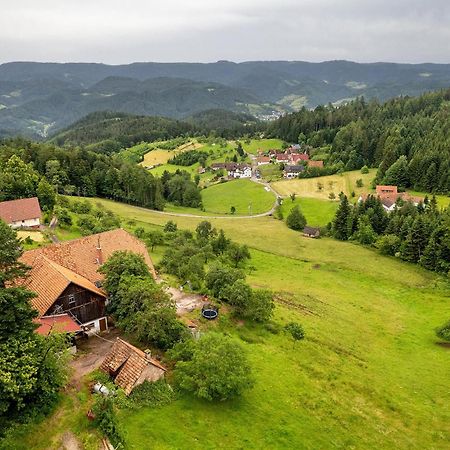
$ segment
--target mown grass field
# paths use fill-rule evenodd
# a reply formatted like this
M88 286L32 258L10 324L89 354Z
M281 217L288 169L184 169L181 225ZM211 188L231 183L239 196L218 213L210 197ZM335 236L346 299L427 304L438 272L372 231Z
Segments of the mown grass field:
M273 289L283 303L278 303L275 320L280 326L292 320L300 321L306 329L307 338L294 346L284 333L273 334L263 328L247 325L239 326L223 319L218 326L241 339L253 365L256 381L255 387L238 400L212 404L184 396L168 406L120 412L120 421L126 432L128 446L135 449L208 448L344 448L367 449L447 448L449 433L448 348L437 345L433 329L448 318L449 282L431 273L357 245L326 239L315 240L304 238L272 217L236 220L218 219L210 221L234 240L250 245L252 256L247 276L253 286ZM148 227L163 225L168 217L129 206L102 201L110 209L128 219L132 218ZM175 218L180 228L194 229L200 219Z
M215 227L224 229L229 237L250 247L252 257L247 268L248 281L255 287L272 289L278 295L274 321L280 327L292 320L301 322L306 330L306 339L294 345L285 333L271 333L266 327L237 323L223 316L210 325L239 338L251 361L256 385L237 400L215 403L200 401L188 395L181 395L175 402L162 407L120 411L119 422L125 433L127 447L131 449L240 449L244 448L303 449L447 449L450 436L450 419L448 377L449 348L437 345L433 329L448 319L450 288L448 280L413 265L380 255L374 251L355 244L327 239L308 239L289 229L282 222L270 217L210 220ZM93 448L86 435L87 421L79 412L85 405L75 405L72 412L64 402L61 411L26 435L26 443L37 443L36 447L21 446L16 448L58 448L50 438L62 424L86 441L86 448ZM124 226L131 220L147 229L159 228L170 219L176 221L179 228L195 229L200 219L185 217L170 217L147 210L105 200L90 199L93 203L100 202L123 218ZM152 256L157 261L165 249L158 247ZM318 209L325 204L315 199L309 206ZM46 447L39 442L52 443Z
M210 213L219 214L229 214L232 206L236 208L235 214L242 215L256 214L263 213L270 210L274 204L275 198L272 192L267 192L263 185L244 179L239 179L217 184L202 190L202 200L205 211Z
M289 198L284 199L281 208L284 218L285 219L293 207L298 205L307 220L307 224L311 226L324 226L328 223L333 220L335 214L338 207L338 203L334 201L309 198L297 198L293 201Z
M355 192L356 200L360 194L371 190L371 183L376 173L376 169L371 169L368 174L363 174L359 171L354 171L333 175L313 178L285 180L273 182L272 187L282 196L288 196L293 193L302 197L309 197L321 199L328 199L331 192L335 194L337 199L339 192L343 192L350 197L351 192ZM363 186L359 188L356 185L356 179L363 179ZM318 183L321 183L323 189L319 189Z
M283 141L278 139L252 139L249 144L244 143L246 142L241 142L243 147L246 152L253 154L257 154L258 150L266 151L272 149L281 149L283 145Z

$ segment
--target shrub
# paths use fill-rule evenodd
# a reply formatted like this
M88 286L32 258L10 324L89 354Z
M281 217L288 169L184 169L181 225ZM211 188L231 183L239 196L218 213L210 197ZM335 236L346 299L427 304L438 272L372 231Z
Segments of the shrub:
M440 338L446 341L450 342L450 319L449 321L440 327L436 329L436 335Z
M119 427L114 408L114 404L112 398L108 396L106 397L100 394L97 394L92 409L95 415L94 423L110 440L112 444L116 447L123 443L123 437Z
M297 341L304 339L305 334L302 325L296 322L289 322L284 328L286 332L290 334L293 339L294 344L294 346Z
M253 386L253 379L250 366L243 348L236 340L226 335L214 333L209 333L202 336L196 341L191 340L178 345L172 355L179 358L176 363L174 373L176 383L181 389L192 393L196 396L208 400L226 400L238 396L245 390Z
M307 222L305 217L302 213L298 205L291 209L291 210L289 214L286 219L286 225L290 228L297 231L301 230L305 227Z
M367 165L364 165L361 169L361 173L364 174L370 173L369 172L369 167L368 169Z
M153 382L146 381L135 387L129 397L130 403L132 406L139 407L151 407L162 406L171 403L175 398L175 393L168 383L163 379Z

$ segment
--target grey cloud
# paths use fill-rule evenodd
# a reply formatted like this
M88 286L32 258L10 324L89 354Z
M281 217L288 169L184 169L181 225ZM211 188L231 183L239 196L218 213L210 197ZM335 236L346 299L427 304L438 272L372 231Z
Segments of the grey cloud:
M303 0L180 0L151 1L147 0L76 0L24 0L18 1L0 0L0 62L16 60L63 61L99 61L109 63L123 63L135 61L214 61L220 59L241 60L272 59L309 60L349 59L358 61L450 62L450 2L443 0Z

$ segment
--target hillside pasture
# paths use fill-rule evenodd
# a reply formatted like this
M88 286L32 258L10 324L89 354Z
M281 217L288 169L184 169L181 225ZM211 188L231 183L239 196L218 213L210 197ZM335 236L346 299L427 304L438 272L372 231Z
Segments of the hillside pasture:
M280 195L284 197L294 193L301 197L307 197L320 199L324 200L329 198L329 194L333 192L338 199L338 193L343 192L348 196L355 191L355 199L362 193L367 192L372 190L371 183L376 174L376 169L371 169L368 174L363 174L359 171L352 171L334 175L302 179L297 179L277 181L272 184L273 189ZM359 188L356 185L356 179L363 179L363 186ZM322 189L319 189L319 182L322 187Z
M293 201L289 198L284 199L281 208L285 220L292 208L298 205L307 220L307 224L311 226L326 226L329 222L333 220L335 214L338 207L338 203L334 201L311 198L306 197L302 198L297 198Z
M435 344L434 328L442 322L447 313L449 285L445 278L394 258L384 257L372 250L358 245L326 238L314 240L288 229L282 222L269 217L252 219L212 219L213 226L224 229L229 237L250 247L252 257L247 277L253 287L274 289L277 299L273 329L247 323L238 324L223 315L213 326L237 337L249 355L256 382L254 388L237 400L215 403L200 401L188 395L180 395L177 400L167 406L120 411L119 421L126 433L127 444L131 449L210 448L358 448L401 449L422 448L445 449L449 439L448 349ZM169 218L176 221L179 227L193 230L201 219L185 217L173 218L141 208L100 200L110 209L128 220L135 219L138 226L151 227L163 225ZM306 339L296 345L279 329L290 320L302 323L306 331ZM205 438L205 430L214 430Z
M259 214L269 211L272 207L275 201L275 197L272 192L266 191L263 185L244 179L238 179L214 185L202 190L202 203L206 212L214 214L229 214L232 206L236 208L235 215L242 215Z
M243 141L241 141L242 146L244 150L248 153L253 154L257 154L258 151L261 150L264 152L273 149L281 149L283 146L283 141L279 139L252 139L249 144L248 144Z

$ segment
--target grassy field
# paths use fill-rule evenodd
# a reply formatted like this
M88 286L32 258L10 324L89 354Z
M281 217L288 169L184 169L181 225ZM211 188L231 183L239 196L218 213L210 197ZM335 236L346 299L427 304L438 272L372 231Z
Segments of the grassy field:
M275 321L281 325L292 320L300 321L306 329L307 339L294 347L285 334L272 334L263 328L246 325L237 328L224 319L218 327L239 337L249 354L256 376L256 386L237 401L209 404L184 395L173 403L158 409L146 408L134 411L123 410L119 419L126 432L128 447L137 449L204 448L371 448L392 449L422 448L445 449L449 438L448 348L436 345L433 329L448 317L449 282L431 273L357 245L326 239L315 240L304 238L271 217L254 219L230 220L212 220L214 226L224 229L230 237L251 247L252 259L248 276L252 286L273 289L284 303L277 307ZM152 227L165 223L167 217L128 206L101 201L117 213ZM200 219L176 218L179 227L194 229Z
M206 212L221 214L228 214L233 205L236 209L236 214L240 215L257 214L270 210L274 203L275 198L272 192L267 192L262 185L245 179L238 179L212 186L202 190L203 205Z
M333 219L336 211L338 207L338 203L333 201L310 198L304 197L306 198L296 198L293 203L289 198L283 200L281 208L284 218L286 218L290 211L294 206L298 205L305 216L307 220L307 224L311 226L324 226Z
M282 196L289 196L292 192L302 197L309 197L321 199L328 199L329 194L333 192L337 198L339 193L342 192L349 196L351 192L355 192L355 198L358 198L359 194L367 191L371 189L370 184L376 173L376 169L371 169L368 174L363 174L359 171L354 171L333 175L313 178L286 180L274 182L271 186ZM363 187L359 188L356 185L356 179L363 179ZM318 183L322 183L323 189L319 190Z
M126 434L127 445L130 449L219 448L327 449L332 448L361 449L446 449L450 438L448 372L449 348L437 345L433 329L447 319L450 288L448 280L413 265L380 255L374 251L355 244L327 239L306 239L271 217L235 220L223 219L210 220L215 227L224 229L229 237L250 247L252 257L248 269L248 280L255 287L275 290L278 299L274 321L281 326L292 320L302 322L306 331L306 339L295 345L283 332L274 333L260 325L237 324L225 317L210 325L238 337L250 357L256 381L255 387L236 400L211 404L184 394L168 406L120 411L119 420ZM149 229L162 226L170 217L147 210L104 200L92 199L92 203L99 202L128 221L133 219L137 225ZM71 412L64 403L57 419L82 438L87 439L77 407ZM38 446L16 448L59 448L38 443L50 442L48 436L54 433L55 419L51 418L27 436L27 442L37 442ZM301 199L299 203L308 217L307 210L323 209L331 203ZM195 229L200 219L179 217L173 218L180 228ZM153 256L157 261L164 250L159 246ZM328 213L322 212L316 220L322 221ZM285 209L292 201L285 200Z
M246 152L253 154L257 154L258 150L266 151L272 149L281 149L283 145L283 141L278 139L252 139L249 144L241 142L243 147Z

